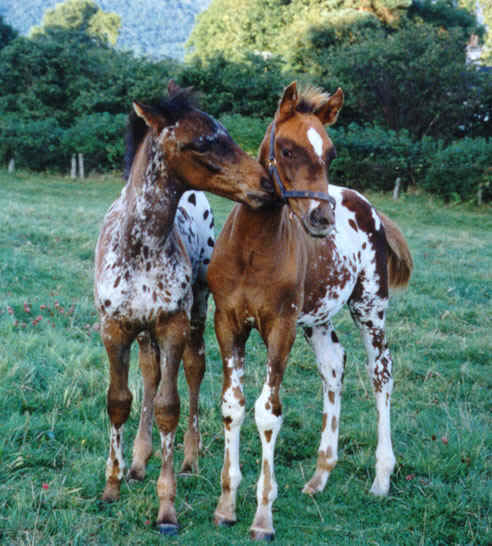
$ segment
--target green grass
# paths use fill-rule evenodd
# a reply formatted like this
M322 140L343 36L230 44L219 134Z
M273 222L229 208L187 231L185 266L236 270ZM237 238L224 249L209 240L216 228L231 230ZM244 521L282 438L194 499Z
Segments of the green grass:
M249 339L246 375L247 417L242 432L242 481L238 503L239 523L231 529L213 527L212 517L218 497L223 445L220 414L221 364L210 315L207 330L207 370L201 393L203 449L199 476L179 477L176 503L181 527L178 538L162 540L152 526L157 510L155 483L159 471L158 434L145 483L123 483L120 501L109 506L100 503L108 445L108 421L105 406L107 382L107 361L95 327L97 318L92 301L92 255L102 217L122 186L116 177L75 182L63 178L22 173L15 176L0 173L0 542L6 544L249 544L248 529L254 514L260 450L252 409L264 378L265 351L257 334ZM377 193L368 197L401 225L412 250L416 268L408 291L394 295L388 315L388 334L394 358L395 389L393 399L392 428L397 465L388 498L379 500L368 493L374 474L376 415L360 337L347 312L341 312L334 323L348 355L342 406L339 462L323 493L311 499L300 492L314 468L321 424L321 387L313 356L300 335L292 352L283 387L284 423L275 452L279 497L274 507L277 544L490 544L491 444L490 430L492 217L490 209L473 210L464 206L450 207L426 195L405 195L397 202ZM137 424L141 385L134 353L130 380L135 401L126 431L127 461ZM184 380L181 373L182 416L178 432L176 464L180 464L187 403ZM223 223L231 203L212 198L219 228Z

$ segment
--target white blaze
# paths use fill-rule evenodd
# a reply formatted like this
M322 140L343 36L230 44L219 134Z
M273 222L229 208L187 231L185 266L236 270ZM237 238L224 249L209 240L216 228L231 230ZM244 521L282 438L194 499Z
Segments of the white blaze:
M307 136L315 152L321 160L322 157L323 147L323 141L321 136L315 128L311 127L307 132Z

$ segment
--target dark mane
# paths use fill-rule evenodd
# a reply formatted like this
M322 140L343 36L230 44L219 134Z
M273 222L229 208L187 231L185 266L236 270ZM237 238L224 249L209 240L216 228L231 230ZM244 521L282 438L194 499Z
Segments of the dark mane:
M173 125L196 107L194 97L190 89L182 89L178 93L166 98L162 98L149 106L157 113L164 117L168 120L169 125ZM128 179L135 156L140 145L143 141L148 131L148 128L144 120L137 115L133 109L129 114L125 139L124 174L125 181Z

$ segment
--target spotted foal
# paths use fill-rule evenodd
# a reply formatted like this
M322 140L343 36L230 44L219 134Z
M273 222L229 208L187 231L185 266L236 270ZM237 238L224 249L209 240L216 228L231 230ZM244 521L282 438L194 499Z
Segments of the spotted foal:
M282 205L261 211L254 211L242 205L235 205L217 242L208 271L208 281L216 303L215 326L223 360L224 377L222 403L225 436L224 461L221 477L222 492L215 513L215 523L229 525L236 521L236 497L241 478L239 459L240 428L246 414L243 381L246 342L252 328L257 328L267 347L266 379L255 405L255 418L262 444L262 458L257 490L257 509L250 531L254 539L270 539L274 537L272 506L277 496L274 462L275 443L282 424L280 389L288 357L299 325L315 353L323 387L323 416L321 438L314 476L304 485L304 492L310 494L322 491L336 463L342 383L346 356L333 327L332 319L346 302L362 334L368 357L368 369L374 389L378 414L378 439L376 453L376 475L371 490L376 495L386 495L395 460L390 436L390 399L392 388L392 362L385 335L385 315L388 302L388 288L407 285L412 267L412 260L405 240L396 225L356 192L345 188L330 186L328 195L327 168L336 151L323 126L334 124L344 100L340 89L331 97L314 89L299 95L295 82L285 90L273 123L268 129L259 152L260 162L271 170L273 183Z
M160 503L157 521L161 533L174 534L178 527L175 505L176 483L173 467L173 447L180 405L177 388L177 373L182 357L190 396L190 415L185 440L183 470L196 469L199 439L198 418L198 394L205 367L203 335L208 294L206 270L214 243L212 215L205 195L188 189L208 190L256 208L272 198L262 187L268 175L261 166L238 147L221 124L193 106L188 93L170 82L168 99L151 106L134 103L135 114L131 116L127 141L128 180L120 195L106 214L97 244L95 266L95 302L100 315L101 334L109 359L110 382L107 397L107 405L111 426L110 445L106 468L106 485L102 499L112 501L118 498L125 469L123 450L123 426L129 416L132 396L128 386L130 348L135 338L139 345L139 363L143 377L144 390L139 427L133 449L133 460L129 475L133 479L144 479L146 462L152 454L151 428L154 414L160 432L162 452L162 465L157 487Z

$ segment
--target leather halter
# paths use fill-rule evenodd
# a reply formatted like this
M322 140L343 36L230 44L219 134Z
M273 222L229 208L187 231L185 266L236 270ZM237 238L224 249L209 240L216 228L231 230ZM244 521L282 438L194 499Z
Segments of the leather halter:
M274 120L271 127L270 146L268 162L268 169L270 174L274 179L280 192L281 202L285 204L289 198L300 198L315 199L329 202L334 209L335 205L335 199L327 193L302 190L286 190L281 180L277 166L277 161L275 155L275 134L276 124Z

